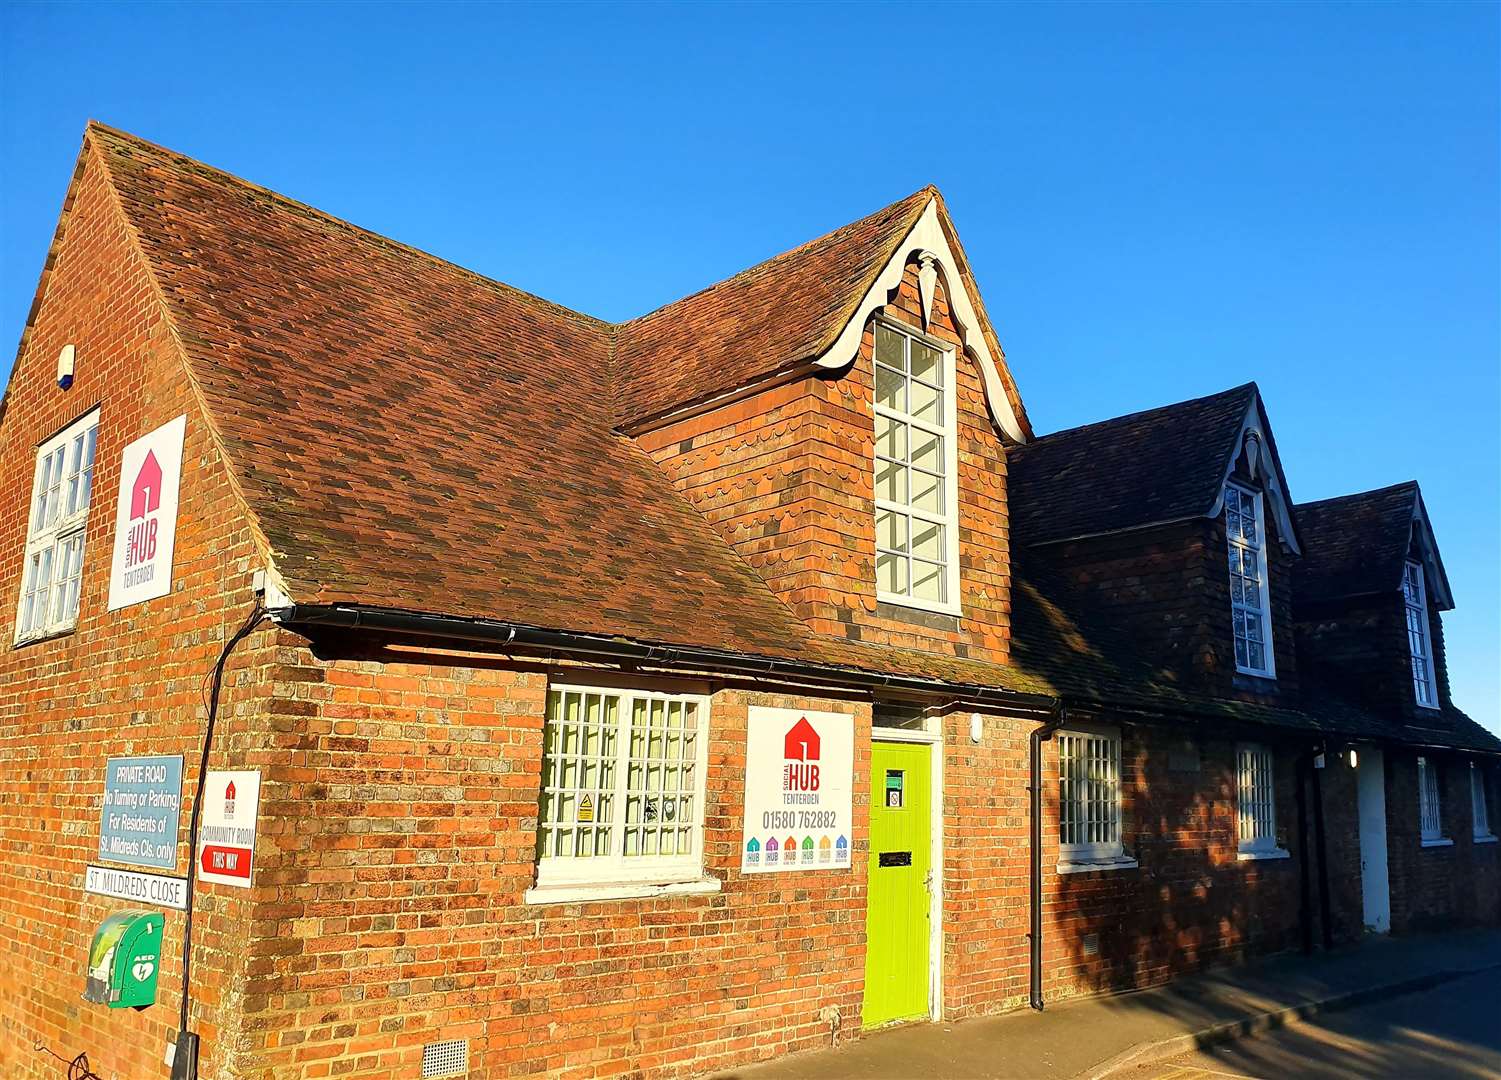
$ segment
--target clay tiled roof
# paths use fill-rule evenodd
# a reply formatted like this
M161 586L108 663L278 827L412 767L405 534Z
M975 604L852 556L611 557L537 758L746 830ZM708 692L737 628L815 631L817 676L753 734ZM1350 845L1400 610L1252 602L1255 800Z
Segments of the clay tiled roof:
M1157 408L1043 436L1013 450L1008 461L1010 505L1013 528L1020 543L1030 545L1123 530L1207 514L1216 501L1248 409L1259 394L1254 382L1206 397Z
M653 638L669 636L707 646L757 651L798 642L808 631L678 495L642 450L613 431L608 326L357 228L120 133L94 126L90 133L159 282L238 479L299 602L354 600L391 607L515 620L534 625Z
M621 423L628 425L669 409L704 399L811 360L828 348L853 316L863 295L937 192L928 187L877 212L619 327L616 363Z
M1013 663L1020 670L1044 682L1076 706L1091 702L1107 710L1133 709L1174 722L1179 718L1195 720L1222 731L1225 724L1262 725L1310 734L1501 753L1501 740L1459 710L1447 705L1436 720L1443 726L1424 730L1370 710L1333 687L1306 675L1296 704L1278 705L1220 698L1185 687L1173 673L1150 662L1107 613L1094 610L1034 555L1018 568L1013 591Z
M91 124L88 134L158 283L239 485L275 553L277 567L300 604L349 603L798 660L1025 692L1048 693L1046 683L998 665L817 637L681 496L649 457L616 429L611 351L616 328L436 259L124 133ZM787 258L799 290L821 273L861 291L925 197L921 194ZM725 349L753 346L732 324L774 291L757 269L712 292L733 310L718 322L705 314L704 293L685 301L688 325L720 325ZM676 331L657 324L669 361L635 384L644 400L660 403L701 378ZM831 320L842 303L832 286L817 294ZM803 328L802 317L773 319L763 326ZM806 316L814 292L803 291L792 309ZM759 356L802 348L790 337ZM665 377L680 362L691 375Z
M1300 603L1400 591L1411 544L1415 513L1421 513L1420 493L1416 482L1409 481L1380 489L1297 505L1295 511L1304 545L1304 555L1295 568L1295 597ZM1447 582L1438 563L1442 595L1447 597ZM1440 608L1453 607L1441 600Z

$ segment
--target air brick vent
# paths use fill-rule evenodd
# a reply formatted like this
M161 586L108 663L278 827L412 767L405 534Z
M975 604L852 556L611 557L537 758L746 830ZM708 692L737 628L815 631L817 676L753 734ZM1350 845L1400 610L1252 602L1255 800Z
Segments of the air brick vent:
M431 1078L465 1076L468 1072L468 1053L467 1040L449 1040L424 1045L423 1051L421 1076L426 1080Z

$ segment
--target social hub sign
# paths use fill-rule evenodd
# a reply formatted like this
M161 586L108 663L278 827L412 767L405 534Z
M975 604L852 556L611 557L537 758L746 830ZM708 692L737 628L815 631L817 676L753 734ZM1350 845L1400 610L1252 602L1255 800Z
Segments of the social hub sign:
M253 771L209 771L203 790L203 807L197 862L198 880L250 888L258 809L260 773Z
M853 718L849 714L804 711L752 706L748 716L745 804L741 868L743 872L847 869L851 864L853 760Z
M171 590L172 567L186 420L184 414L126 446L123 450L108 607L113 610L168 594Z

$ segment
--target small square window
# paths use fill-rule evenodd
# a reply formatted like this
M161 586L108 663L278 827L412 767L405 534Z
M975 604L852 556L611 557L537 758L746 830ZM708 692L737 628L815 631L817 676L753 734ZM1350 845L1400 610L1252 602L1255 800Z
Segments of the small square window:
M697 879L701 874L707 701L696 696L554 686L549 692L543 736L543 758L537 841L538 887L577 884L670 883Z

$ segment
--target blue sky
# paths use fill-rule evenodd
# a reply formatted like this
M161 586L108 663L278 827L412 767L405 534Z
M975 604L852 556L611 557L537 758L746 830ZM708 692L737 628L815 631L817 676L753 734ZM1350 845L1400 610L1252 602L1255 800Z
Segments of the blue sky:
M103 120L520 287L609 320L639 314L934 182L944 190L1037 430L1045 432L1258 380L1296 499L1305 501L1418 478L1459 600L1445 622L1456 700L1479 720L1501 731L1501 200L1497 5L952 6L902 4L877 6L79 5L0 5L0 376L13 356L87 117Z

